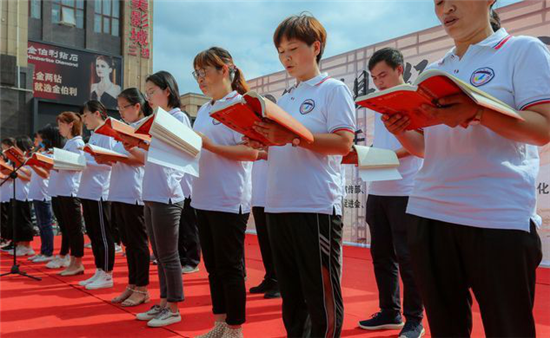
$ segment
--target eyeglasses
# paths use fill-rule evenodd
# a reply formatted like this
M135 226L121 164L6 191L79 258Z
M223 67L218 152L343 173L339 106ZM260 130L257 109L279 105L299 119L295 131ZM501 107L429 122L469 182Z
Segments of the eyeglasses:
M151 90L150 92L146 92L145 94L145 98L148 99L155 94L157 90L155 89Z
M129 105L121 106L123 107L117 106L117 111L121 111L133 105L134 104L127 104Z
M202 69L198 69L192 72L192 74L196 81L198 81L200 77L201 78L204 78L206 76L207 70L208 69L200 68Z

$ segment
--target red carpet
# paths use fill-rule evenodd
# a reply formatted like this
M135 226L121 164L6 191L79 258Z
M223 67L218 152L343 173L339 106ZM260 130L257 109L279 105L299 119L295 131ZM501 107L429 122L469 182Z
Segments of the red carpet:
M167 328L149 329L144 322L134 320L134 314L149 308L153 303L131 308L123 308L111 304L110 300L124 289L126 281L125 275L126 271L125 259L119 254L115 265L115 289L88 291L78 286L77 282L90 276L94 271L91 249L86 249L84 261L87 269L84 276L58 277L56 271L44 268L44 264L34 264L21 259L21 269L43 279L39 282L20 276L3 277L0 281L0 336L4 338L65 337L192 337L208 330L212 324L212 319L208 283L203 265L199 273L185 276L184 285L186 300L180 305L183 321ZM345 319L342 337L396 337L399 331L368 332L357 328L357 322L366 318L378 310L377 292L368 249L346 247L344 251L344 271L343 276ZM247 295L247 322L244 327L244 337L284 337L285 333L280 316L280 300L266 300L258 295ZM540 268L538 272L535 313L538 337L550 337L550 269ZM247 289L259 283L264 275L259 250L255 236L247 237L246 256L248 277ZM479 312L475 306L473 337L483 337L483 330ZM158 299L158 280L156 276L156 267L152 266L151 273L152 283L150 289L153 302ZM2 273L9 271L12 263L11 256L3 253L0 260L0 269ZM39 239L33 243L38 247Z

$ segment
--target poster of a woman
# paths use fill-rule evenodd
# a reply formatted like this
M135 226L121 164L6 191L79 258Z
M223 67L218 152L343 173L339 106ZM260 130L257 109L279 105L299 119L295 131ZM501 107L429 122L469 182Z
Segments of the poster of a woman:
M93 65L92 66L92 81L90 93L90 99L100 101L106 106L110 108L116 107L117 102L116 99L121 91L121 87L116 84L117 77L116 74L116 69L113 61L110 57L102 55L97 56Z

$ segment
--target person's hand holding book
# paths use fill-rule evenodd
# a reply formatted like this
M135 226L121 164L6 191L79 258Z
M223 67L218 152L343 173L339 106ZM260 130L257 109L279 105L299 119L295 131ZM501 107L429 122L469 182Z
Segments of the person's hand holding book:
M385 114L382 116L382 120L387 130L391 133L395 135L400 135L404 133L407 129L411 122L409 117L406 115L402 115L398 113L393 115Z
M461 93L452 95L439 99L438 102L440 107L435 107L425 104L421 106L422 110L429 115L444 124L452 128L454 128L460 125L465 128L468 127L469 122L473 120L479 113L480 109L483 109L465 94Z
M276 146L283 146L287 144L292 142L297 136L289 131L288 129L284 128L277 124L266 120L255 123L253 129L260 134L266 138Z

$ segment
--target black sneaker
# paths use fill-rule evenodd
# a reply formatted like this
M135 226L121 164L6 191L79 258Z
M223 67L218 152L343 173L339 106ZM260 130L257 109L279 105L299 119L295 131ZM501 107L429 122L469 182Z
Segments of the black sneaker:
M366 330L378 330L397 329L401 329L404 325L400 313L377 312L370 319L361 321L359 323L359 327Z
M399 335L398 338L418 338L422 337L425 333L425 331L421 322L409 321L407 321L404 326Z
M265 299L269 299L280 298L281 296L278 284L274 284L276 285L271 289L266 292L265 291L264 297Z
M252 294L256 294L265 293L274 287L272 282L267 280L263 280L259 285L254 287L250 288L250 293Z

